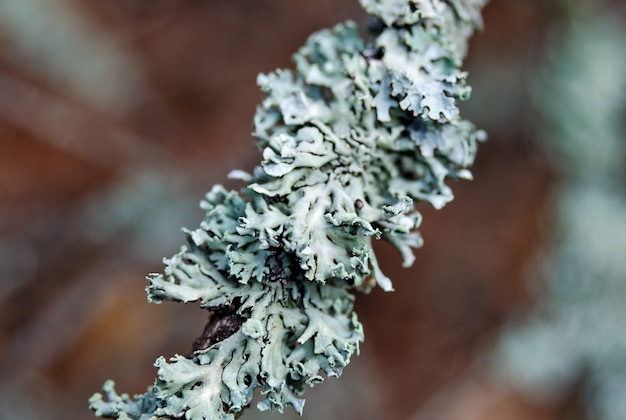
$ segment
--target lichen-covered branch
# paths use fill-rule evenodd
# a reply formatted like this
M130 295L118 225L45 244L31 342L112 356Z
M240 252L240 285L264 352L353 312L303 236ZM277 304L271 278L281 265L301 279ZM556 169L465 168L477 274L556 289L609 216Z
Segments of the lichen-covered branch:
M569 15L566 26L562 24L559 43L551 47L536 83L536 100L543 136L541 145L559 177L552 199L555 205L550 214L551 238L542 256L541 278L546 282L539 304L523 319L505 329L492 358L494 374L540 402L553 400L576 390L587 418L597 420L621 420L626 414L626 336L624 329L626 292L626 182L624 162L626 155L625 119L626 113L626 28L599 2L563 2Z
M191 355L157 359L158 379L146 394L131 398L117 395L111 382L90 400L92 409L102 417L141 419L164 418L231 419L250 404L254 390L259 388L264 398L257 407L281 411L288 404L301 413L304 402L299 396L307 385L319 383L327 376L339 376L363 341L363 330L353 310L353 289L368 291L377 284L384 290L392 290L391 281L380 270L371 242L385 238L401 252L406 267L413 262L413 250L422 244L416 229L421 219L414 207L414 200L424 200L439 209L453 198L445 179L467 179L482 132L460 117L456 102L468 97L469 90L460 67L469 35L480 26L480 10L485 0L362 0L362 5L373 17L371 41L361 39L353 22L314 34L294 57L296 71L279 70L259 77L258 83L267 95L256 114L253 126L264 159L251 175L237 170L230 175L248 183L242 191L228 191L220 186L214 187L201 204L207 215L198 229L186 231L187 245L166 263L165 275L149 275L148 297L150 301L198 302L214 314Z

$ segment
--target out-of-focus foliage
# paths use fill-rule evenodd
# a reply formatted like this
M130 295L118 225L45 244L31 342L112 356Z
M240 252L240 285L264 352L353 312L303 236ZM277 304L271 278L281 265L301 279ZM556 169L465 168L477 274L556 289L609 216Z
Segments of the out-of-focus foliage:
M158 358L159 376L151 390L133 400L114 391L112 381L104 386L106 397L96 393L90 403L99 416L138 419L158 418L229 419L251 404L254 389L260 388L263 398L257 408L282 411L287 404L301 413L304 401L298 397L307 385L319 384L326 376L339 376L363 339L362 327L352 309L351 289L367 291L377 284L384 290L392 290L391 281L380 271L371 240L385 238L399 250L407 267L413 262L412 250L422 244L416 231L421 217L414 207L414 200L424 200L439 209L452 199L451 189L443 182L448 178L469 179L478 141L485 135L460 117L456 102L469 96L465 73L460 70L468 36L480 26L480 9L486 1L362 1L363 6L374 17L372 41L363 41L352 22L313 35L295 57L296 72L280 70L257 79L266 96L255 117L255 135L264 158L252 175L237 170L231 175L249 184L238 193L216 185L201 204L207 214L198 229L186 231L188 244L166 263L165 275L149 275L148 298L152 301L198 302L213 313L211 320L189 357L178 355L169 360Z
M144 81L138 63L95 26L80 18L68 0L58 0L53 3L45 0L26 0L15 2L0 2L0 20L4 33L9 35L14 42L15 53L37 70L39 75L72 92L78 97L95 106L115 114L121 114L133 106L144 94Z
M545 263L544 275L548 282L544 300L526 322L509 330L504 336L496 357L496 367L499 373L534 397L545 399L561 395L584 378L584 396L590 418L606 420L623 419L626 412L626 336L624 328L626 293L626 185L624 175L624 160L626 156L625 118L626 114L626 30L611 17L598 12L583 13L572 4L572 19L549 59L535 96L543 119L545 149L561 175L560 186L555 196L556 206L553 244Z

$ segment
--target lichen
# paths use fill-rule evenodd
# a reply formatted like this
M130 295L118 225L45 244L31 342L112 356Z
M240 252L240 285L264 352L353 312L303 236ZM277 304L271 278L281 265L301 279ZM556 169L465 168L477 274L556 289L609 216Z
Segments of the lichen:
M562 26L558 44L552 46L536 81L535 96L542 135L542 148L559 178L555 186L549 223L551 239L543 251L541 277L545 281L540 302L529 314L504 330L492 357L493 374L536 400L551 402L575 391L589 419L622 420L626 412L626 336L624 332L626 289L626 263L623 256L626 245L626 199L624 160L626 153L624 118L626 114L626 30L615 17L602 8L602 2L566 2L567 24Z
M207 214L198 229L185 231L188 245L166 262L165 275L149 275L148 300L158 303L165 301L196 302L216 315L191 357L158 358L158 379L147 393L133 400L116 394L110 382L105 385L106 400L96 393L90 404L99 416L138 419L177 418L231 419L250 404L255 389L259 388L263 397L257 408L282 411L288 404L301 414L304 402L300 396L306 386L322 382L325 376L339 376L364 339L362 327L353 311L353 290L367 291L376 285L387 291L392 290L391 280L381 272L371 242L385 238L400 251L406 267L413 262L413 250L423 243L416 230L421 219L413 204L420 199L440 208L452 199L451 189L444 183L447 178L467 179L482 132L461 118L456 102L469 96L465 73L459 70L469 34L480 26L479 11L485 1L361 1L376 21L377 33L365 42L351 22L314 34L294 57L296 71L279 70L259 77L258 82L266 97L254 117L255 136L264 159L251 175L237 170L230 175L247 183L241 191L229 191L215 185L201 205Z

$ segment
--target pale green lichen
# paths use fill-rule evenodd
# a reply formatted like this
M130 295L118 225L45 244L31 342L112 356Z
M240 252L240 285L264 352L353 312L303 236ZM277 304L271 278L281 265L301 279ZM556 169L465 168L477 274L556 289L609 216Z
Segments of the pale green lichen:
M545 283L541 302L524 321L505 330L494 354L493 362L496 375L537 400L550 401L576 390L590 420L622 420L626 412L626 335L624 329L626 290L626 195L624 171L626 152L624 117L626 113L626 30L614 16L602 10L601 2L564 2L573 18L564 27L558 47L553 48L537 84L536 95L544 130L544 150L561 177L553 200L556 205L552 215L553 236L547 254L543 256Z
M391 280L381 272L372 247L372 239L387 239L401 252L406 266L413 262L413 250L422 244L416 229L421 218L414 208L414 199L427 201L438 209L453 198L445 178L471 178L469 171L482 133L460 118L456 100L467 98L466 74L459 70L468 36L481 24L479 12L484 0L460 2L422 1L361 2L380 23L376 34L370 42L363 41L352 22L314 34L295 57L296 72L282 70L259 76L258 83L267 95L255 116L255 134L264 159L251 175L237 170L230 175L249 183L240 193L215 186L201 204L207 215L198 229L186 231L188 244L166 263L165 275L150 275L148 290L149 301L197 302L211 311L221 336L205 331L204 341L190 357L159 358L155 365L160 369L154 387L134 401L114 393L111 383L105 385L106 402L99 393L91 399L91 406L100 416L139 419L158 418L231 419L249 405L256 387L264 397L257 408L282 411L287 404L301 413L304 401L298 397L306 386L320 382L326 376L339 376L363 339L362 327L353 311L352 288L367 291L377 284L384 290L392 290Z

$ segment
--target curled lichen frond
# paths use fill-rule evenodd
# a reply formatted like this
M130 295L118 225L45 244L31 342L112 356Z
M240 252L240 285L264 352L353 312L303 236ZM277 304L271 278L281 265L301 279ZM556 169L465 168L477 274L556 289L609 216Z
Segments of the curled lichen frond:
M165 275L150 275L147 291L150 301L197 301L214 315L192 356L157 360L159 376L154 386L131 407L129 398L117 396L108 384L108 402L96 395L91 406L102 415L116 413L134 418L197 418L230 419L250 404L255 387L264 397L258 408L281 410L288 404L301 413L303 402L299 397L305 386L321 382L325 376L339 376L364 337L352 308L353 297L348 289L370 290L376 283L385 290L392 290L391 281L381 272L372 245L373 240L386 239L400 251L406 267L413 262L413 250L422 244L416 229L422 220L413 203L420 199L440 208L452 199L452 192L444 182L448 178L471 178L469 171L482 133L460 117L456 102L469 96L465 73L459 69L469 34L480 26L480 1L362 1L365 8L380 21L370 42L362 40L352 22L314 34L295 56L296 72L280 70L258 78L266 97L255 116L255 134L264 159L251 175L236 170L232 176L249 183L240 193L215 186L202 203L206 216L198 229L186 231L188 244L166 263Z

